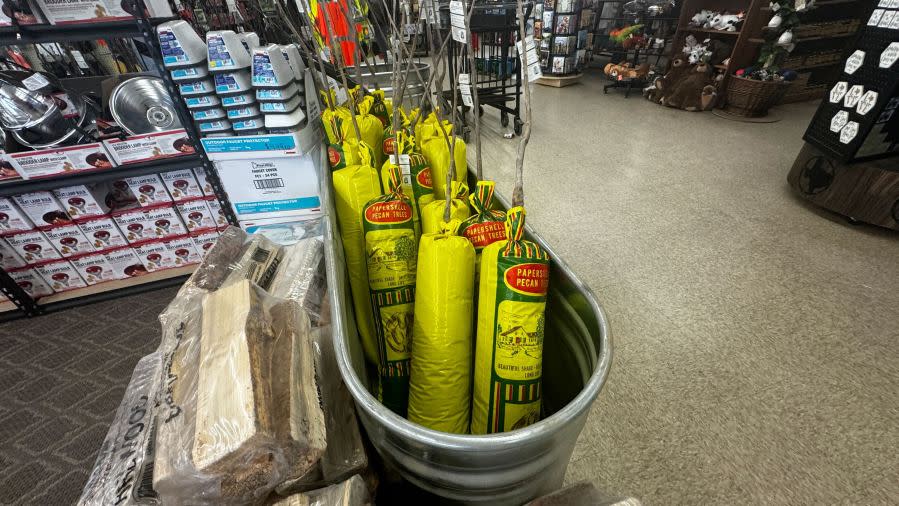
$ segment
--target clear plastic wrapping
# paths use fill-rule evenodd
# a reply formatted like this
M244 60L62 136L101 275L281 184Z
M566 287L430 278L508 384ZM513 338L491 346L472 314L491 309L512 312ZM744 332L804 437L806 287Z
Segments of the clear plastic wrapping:
M364 506L373 504L364 480L359 475L355 475L343 482L323 488L289 496L271 503L271 506Z
M156 352L144 357L138 362L100 451L90 476L77 503L80 506L92 506L154 504L156 495L151 486L153 473L153 451L154 419L158 397L162 366L162 353Z
M163 504L252 504L262 502L274 488L285 479L306 474L324 452L325 430L312 369L308 341L309 324L304 313L295 302L272 297L244 277L209 291L188 283L161 316L164 390L163 401L158 417L153 485Z

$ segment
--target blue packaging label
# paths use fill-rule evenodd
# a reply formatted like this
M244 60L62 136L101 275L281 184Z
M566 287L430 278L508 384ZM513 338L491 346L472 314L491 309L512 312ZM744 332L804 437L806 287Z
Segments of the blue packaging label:
M184 52L179 42L172 31L167 29L164 29L158 32L158 36L164 63L169 64L183 63L188 62L187 56Z
M253 58L252 83L255 86L270 86L278 84L275 76L269 55L265 53L256 53Z
M194 120L207 120L216 118L220 117L220 112L216 109L206 109L208 110L196 111L192 113Z
M231 119L235 119L240 118L249 117L255 114L257 112L252 109L248 107L233 109L227 111L227 117Z
M233 128L236 130L240 130L255 129L262 128L264 125L261 120L253 119L248 119L250 120L239 121L232 124Z
M198 107L205 106L214 105L213 99L209 96L203 96L199 97L194 97L186 98L186 103L188 107Z
M257 99L264 100L278 100L287 98L284 94L284 90L278 89L257 89L256 92Z
M272 112L276 113L283 112L289 112L286 102L267 102L261 104L261 112Z
M238 95L240 96L226 97L222 97L222 104L227 107L246 104L251 103L249 99L244 95Z
M238 214L250 214L297 210L320 208L321 204L319 197L305 197L299 198L279 200L236 203L235 207Z
M207 38L208 58L208 64L209 68L224 67L234 66L234 62L228 50L222 37L218 35L212 35Z
M201 123L199 124L200 130L203 132L222 130L227 128L227 125L220 121L211 121L213 122Z
M197 81L181 84L179 86L180 91L182 94L189 93L205 93L213 90L209 89L205 81Z
M185 68L183 69L177 69L172 71L172 77L175 79L183 79L193 77L199 77L199 70L196 68Z
M291 135L269 135L256 138L226 138L204 139L202 141L203 146L207 153L224 153L258 151L288 151L296 149L296 139Z
M214 76L215 82L215 91L218 93L223 93L240 91L240 88L233 75L229 73L225 73L223 74L217 74Z

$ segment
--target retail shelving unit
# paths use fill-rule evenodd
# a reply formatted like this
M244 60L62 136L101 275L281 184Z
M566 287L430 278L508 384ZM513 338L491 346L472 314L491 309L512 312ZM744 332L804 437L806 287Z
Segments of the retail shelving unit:
M0 291L10 300L0 303L0 321L23 316L35 316L48 312L179 284L193 271L193 265L154 272L138 277L106 282L34 299L19 286L8 273L0 269ZM130 177L182 169L202 167L229 222L238 224L217 173L199 145L199 136L189 113L181 100L173 100L182 126L196 143L193 154L140 163L126 164L108 169L36 179L4 181L0 185L0 196L52 189L70 185L94 183L115 178ZM155 31L156 25L174 18L148 18L143 15L131 20L60 25L27 25L0 28L0 46L16 46L30 44L122 38L140 39L148 48L148 54L156 65L155 73L163 79L169 93L174 97L178 96L175 84L162 64L161 53ZM142 0L132 0L133 12L147 13Z
M581 14L584 0L544 0L535 5L535 32L543 77L537 83L560 87L575 83L582 75L582 70L587 60L587 39L591 30L589 26L581 26ZM537 11L541 13L539 21L536 15Z

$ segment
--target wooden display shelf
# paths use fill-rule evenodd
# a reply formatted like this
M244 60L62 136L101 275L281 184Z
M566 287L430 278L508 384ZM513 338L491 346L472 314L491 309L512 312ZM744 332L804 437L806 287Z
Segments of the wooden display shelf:
M162 270L146 274L142 276L106 282L43 297L38 300L38 305L48 309L54 309L55 306L65 302L83 298L99 296L120 290L124 291L136 287L144 287L144 285L157 284L161 287L176 284L181 280L177 279L191 275L198 265L194 264L186 266Z
M544 74L542 78L536 80L537 84L559 88L571 85L576 83L583 77L583 73L578 73L574 74L562 76L557 76Z
M734 36L738 37L742 31L732 31L720 30L701 28L696 28L687 26L680 29L683 31L690 32L704 33L709 34L720 34L725 35Z

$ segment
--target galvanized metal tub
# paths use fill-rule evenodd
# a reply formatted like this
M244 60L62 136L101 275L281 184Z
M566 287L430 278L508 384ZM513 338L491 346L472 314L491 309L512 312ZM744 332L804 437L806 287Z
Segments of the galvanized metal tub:
M413 62L406 78L406 86L403 98L403 104L410 108L419 106L431 71L431 66L423 62ZM393 64L386 64L377 64L370 66L364 64L361 66L363 83L367 89L373 90L376 86L385 92L385 96L393 97ZM402 80L406 67L402 65L398 79ZM350 77L355 77L354 71L350 69ZM419 73L422 80L418 78ZM418 68L418 74L415 73Z
M598 395L609 372L612 356L610 332L605 314L592 293L540 237L528 229L529 237L548 250L552 258L544 347L543 395L546 417L536 424L521 430L486 436L448 434L427 429L398 416L383 406L368 390L365 361L355 324L343 252L331 196L330 177L323 175L323 204L328 211L325 225L326 263L336 350L340 371L355 401L360 419L372 443L386 463L412 484L426 491L453 501L486 504L520 504L561 487L574 446L587 418L591 405Z

